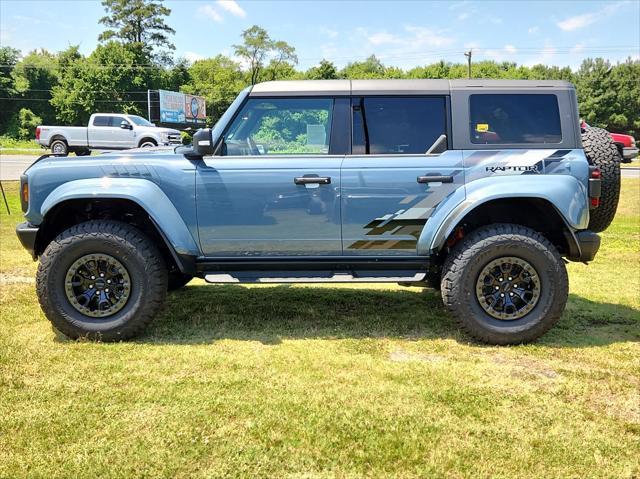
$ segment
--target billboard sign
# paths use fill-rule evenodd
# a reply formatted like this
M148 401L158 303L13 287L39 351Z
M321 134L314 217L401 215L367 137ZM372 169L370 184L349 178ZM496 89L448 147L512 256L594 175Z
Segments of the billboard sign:
M160 117L159 119L161 123L191 124L204 124L206 121L206 110L205 99L201 97L182 93L163 90L159 90L159 103Z
M206 123L206 114L205 99L202 97L186 94L185 95L185 119L187 123Z

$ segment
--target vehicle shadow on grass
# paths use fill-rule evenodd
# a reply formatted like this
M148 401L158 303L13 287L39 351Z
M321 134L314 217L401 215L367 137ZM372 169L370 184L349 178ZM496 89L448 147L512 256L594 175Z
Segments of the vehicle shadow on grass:
M389 290L312 287L297 288L286 285L273 287L247 288L235 285L214 286L192 285L169 295L163 311L137 341L145 343L166 344L201 344L223 339L249 340L276 345L283 339L324 338L333 339L356 338L390 338L411 340L450 338L462 343L476 344L460 331L442 304L439 292L426 289ZM586 347L640 340L639 310L620 305L597 303L572 294L562 320L538 342L549 347Z

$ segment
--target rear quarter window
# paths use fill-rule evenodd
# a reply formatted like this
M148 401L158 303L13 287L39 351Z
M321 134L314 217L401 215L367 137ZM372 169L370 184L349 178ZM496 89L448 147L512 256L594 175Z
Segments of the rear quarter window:
M470 139L473 144L556 144L562 142L561 122L557 97L553 94L472 94L470 98Z

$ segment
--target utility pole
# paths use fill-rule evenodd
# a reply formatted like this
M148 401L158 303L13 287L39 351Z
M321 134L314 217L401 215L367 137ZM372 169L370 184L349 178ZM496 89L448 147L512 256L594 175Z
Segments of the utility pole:
M471 76L471 64L472 56L472 52L471 48L468 52L464 52L464 54L467 58L468 64L468 77L470 80Z

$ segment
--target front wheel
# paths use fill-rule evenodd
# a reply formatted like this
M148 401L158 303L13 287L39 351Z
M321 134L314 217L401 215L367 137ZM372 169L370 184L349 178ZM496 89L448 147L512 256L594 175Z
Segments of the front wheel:
M128 339L140 333L154 317L163 303L167 289L167 270L162 255L152 241L140 231L128 224L115 221L89 221L72 227L59 235L47 247L41 258L36 277L36 290L41 307L56 329L72 339L83 337L105 341L114 341Z
M444 263L441 286L443 301L463 330L482 342L501 345L526 343L536 340L552 327L559 319L568 298L568 276L562 259L553 245L544 237L532 229L512 224L496 224L477 229L454 247Z

